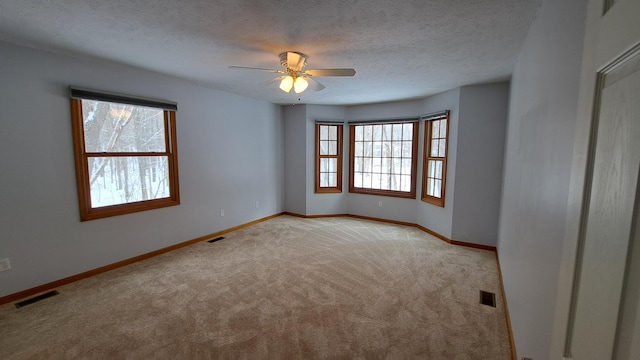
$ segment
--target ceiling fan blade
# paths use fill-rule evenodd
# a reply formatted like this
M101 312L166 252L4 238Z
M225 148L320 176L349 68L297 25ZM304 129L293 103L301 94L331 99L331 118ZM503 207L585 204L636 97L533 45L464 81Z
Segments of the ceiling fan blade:
M309 77L305 77L305 78L309 84L309 89L316 91L320 91L324 89L325 87L324 85L317 81Z
M283 80L286 76L284 75L280 76L279 76L271 80L266 81L259 84L259 85L266 86L276 83L278 83Z
M286 73L285 71L281 70L272 69L260 68L251 67L235 66L230 66L227 68L234 69L245 69L254 70L265 71L274 73L278 73L282 74Z
M301 71L304 66L305 66L306 58L300 54L295 52L287 52L287 67L295 71Z
M354 76L356 72L355 69L349 68L340 68L338 69L314 69L306 70L305 73L312 76Z

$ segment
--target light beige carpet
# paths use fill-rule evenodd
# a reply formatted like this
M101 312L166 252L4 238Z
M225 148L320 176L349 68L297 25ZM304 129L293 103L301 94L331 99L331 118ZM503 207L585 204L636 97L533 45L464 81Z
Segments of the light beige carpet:
M349 218L302 219L282 216L226 235L225 239L212 244L203 242L141 262L58 288L60 295L17 309L11 304L0 306L0 359L315 359L338 358L373 359L511 359L503 302L500 292L495 253L450 245L415 228ZM497 308L479 304L479 290L494 292L497 297Z

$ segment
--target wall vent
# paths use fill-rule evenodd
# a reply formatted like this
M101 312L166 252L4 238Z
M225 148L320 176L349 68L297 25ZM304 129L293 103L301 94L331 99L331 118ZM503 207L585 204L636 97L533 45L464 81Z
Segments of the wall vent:
M16 308L20 308L40 301L57 295L60 293L57 291L53 290L25 300L15 303Z
M480 290L480 303L487 306L496 307L496 300L495 293L488 292Z
M224 239L224 237L220 236L222 237L218 237L207 241L207 242L212 243L213 243L220 240Z

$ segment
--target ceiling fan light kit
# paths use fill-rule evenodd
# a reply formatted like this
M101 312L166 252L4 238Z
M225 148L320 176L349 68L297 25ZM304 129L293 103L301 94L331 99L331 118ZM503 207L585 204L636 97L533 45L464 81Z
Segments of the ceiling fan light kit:
M279 87L282 91L287 92L287 93L290 92L293 86L294 81L293 77L289 76L285 76L281 81Z
M351 68L327 69L317 69L303 70L307 64L308 56L304 53L288 51L279 54L280 63L286 70L281 70L258 68L235 66L230 66L230 68L266 71L281 74L276 80L280 80L279 88L283 91L288 93L293 89L295 93L303 93L308 87L318 92L326 87L311 77L322 76L354 76L356 72Z
M301 93L306 90L309 84L308 83L304 78L305 77L296 77L294 81L294 89L295 93Z

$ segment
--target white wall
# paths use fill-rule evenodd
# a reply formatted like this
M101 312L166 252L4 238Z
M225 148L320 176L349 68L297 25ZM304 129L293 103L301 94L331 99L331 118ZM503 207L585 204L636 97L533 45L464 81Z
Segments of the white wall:
M282 212L284 176L283 128L279 106L218 91L174 78L102 61L76 58L0 43L0 108L2 112L0 126L0 196L2 203L0 210L0 258L9 257L13 269L0 273L0 297L13 293L277 213ZM172 207L84 222L79 221L68 89L72 85L170 100L178 102L177 127L181 205ZM226 217L220 217L220 209L225 209ZM255 208L255 201L260 201L260 208Z
M458 121L455 185L455 195L451 238L460 241L492 246L496 246L498 234L498 226L502 180L505 136L509 95L509 82L497 83L462 87L460 94L460 113Z
M316 120L344 120L344 106L312 105L302 104L293 106L282 106L284 118L285 130L285 211L302 215L319 215L346 214L346 200L348 172L348 162L343 160L343 193L333 193L315 194L315 130ZM348 154L348 131L343 142L343 154Z
M579 0L556 1L544 0L539 13L526 39L518 59L512 79L505 157L498 246L504 284L518 356L545 360L549 353L557 280L564 233L577 105L586 2Z
M306 105L298 105L294 106L282 106L283 117L284 121L284 145L285 177L284 190L285 198L284 211L302 215L306 215L306 190L308 179L306 172L306 153L308 149L306 130Z

